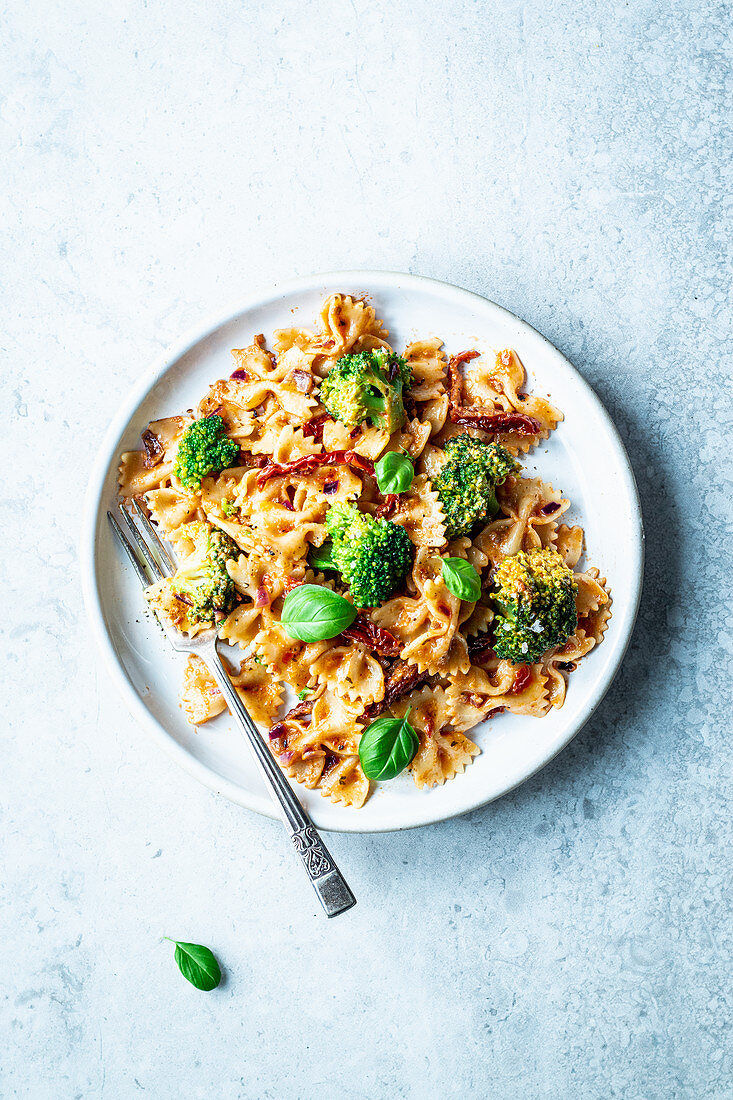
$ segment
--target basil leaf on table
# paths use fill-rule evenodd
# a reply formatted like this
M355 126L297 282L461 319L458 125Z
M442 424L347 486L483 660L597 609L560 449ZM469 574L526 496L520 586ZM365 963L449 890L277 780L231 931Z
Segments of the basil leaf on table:
M169 937L163 937L175 944L174 958L183 976L198 989L206 991L211 991L219 985L221 980L221 972L218 962L210 949L205 946L173 940Z
M406 454L395 452L387 452L375 465L375 472L379 489L383 494L398 494L406 491L412 483L414 476L414 468L412 462Z
M481 581L478 573L471 563L461 558L454 557L443 559L442 570L442 576L448 590L455 596L462 600L475 602L481 594Z
M314 567L321 570L326 569L338 571L338 567L333 559L332 554L333 547L332 543L329 539L319 547L312 547L308 556L309 563Z
M294 589L285 597L281 620L287 633L291 638L308 642L327 640L335 637L352 624L357 614L357 609L346 599L327 587L311 584L305 584Z
M408 721L409 709L402 719L387 715L380 717L364 731L359 744L359 755L363 770L367 778L377 781L386 781L394 778L407 767L414 757L419 747L418 735Z

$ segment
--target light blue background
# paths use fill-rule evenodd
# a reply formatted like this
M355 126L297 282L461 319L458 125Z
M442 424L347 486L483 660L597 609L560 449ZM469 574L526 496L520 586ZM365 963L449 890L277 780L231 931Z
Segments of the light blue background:
M723 553L730 489L723 454L730 409L724 218L730 187L730 145L724 128L725 6L709 2L476 2L310 3L34 3L4 11L0 116L2 203L5 619L1 904L0 1093L3 1097L310 1098L720 1098L731 1095L725 974L730 711L730 558ZM398 835L332 837L331 844L360 901L353 913L327 924L302 880L278 824L253 816L200 788L139 734L86 643L75 550L86 468L108 422L147 362L183 331L259 286L314 270L388 267L443 278L486 294L545 332L594 386L617 422L631 455L644 504L649 556L640 622L624 667L595 718L565 753L514 795L456 822ZM202 995L179 977L165 934L212 945L228 974L220 991Z

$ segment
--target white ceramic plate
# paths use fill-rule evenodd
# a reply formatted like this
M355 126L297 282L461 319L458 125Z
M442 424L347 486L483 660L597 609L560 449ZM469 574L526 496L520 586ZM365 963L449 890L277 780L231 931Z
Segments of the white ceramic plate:
M226 714L197 729L188 724L177 700L185 658L170 651L161 632L145 611L139 584L114 542L104 514L116 492L116 474L120 452L138 447L140 433L148 421L193 407L212 381L231 373L230 349L250 344L253 335L296 324L312 327L322 300L330 293L368 294L390 332L391 343L398 349L417 336L440 335L449 354L475 346L487 353L511 345L528 371L528 390L548 394L566 417L549 441L535 450L523 464L531 474L536 469L572 500L572 510L563 518L585 527L588 560L607 577L613 597L613 614L602 645L590 653L571 677L565 706L540 719L505 714L474 729L471 735L483 751L461 776L432 791L418 791L407 774L380 786L360 811L334 805L315 791L297 790L317 826L326 829L363 832L392 830L431 823L474 809L513 789L552 759L577 733L603 697L620 664L631 635L639 601L643 563L643 538L640 508L632 470L616 430L597 397L567 360L535 330L497 305L464 290L424 278L383 272L343 272L300 279L275 289L173 346L142 378L106 435L90 481L82 543L82 573L86 604L99 648L137 723L195 777L227 798L272 817L274 810L243 740Z

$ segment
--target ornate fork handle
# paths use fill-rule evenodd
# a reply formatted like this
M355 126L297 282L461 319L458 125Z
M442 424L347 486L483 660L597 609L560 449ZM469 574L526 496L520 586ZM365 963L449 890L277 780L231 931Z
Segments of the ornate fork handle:
M225 671L214 641L198 651L217 683L235 720L248 740L258 765L304 867L307 872L327 916L332 917L351 908L357 902L315 827L292 790L256 726L250 717Z

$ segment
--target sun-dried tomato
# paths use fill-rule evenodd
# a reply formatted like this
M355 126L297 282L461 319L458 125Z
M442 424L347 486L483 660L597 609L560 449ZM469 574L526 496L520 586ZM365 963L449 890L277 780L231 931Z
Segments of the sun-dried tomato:
M511 694L521 694L531 681L532 675L531 667L527 665L521 665L515 670L514 681L508 693Z
M340 633L339 637L349 641L356 641L368 646L381 656L397 656L402 648L400 641L390 632L374 623L368 616L360 612L356 617L352 625Z
M368 459L351 450L340 450L324 454L308 455L284 464L271 463L264 467L258 478L258 486L261 487L272 478L278 476L285 476L295 473L308 473L321 466L327 466L345 464L374 477L374 464Z
M460 369L461 365L474 359L480 354L476 351L466 351L451 357L449 364L450 389L448 420L457 425L473 427L488 433L513 432L526 435L538 434L541 429L540 423L534 418L519 413L497 413L491 410L463 405L463 381Z

